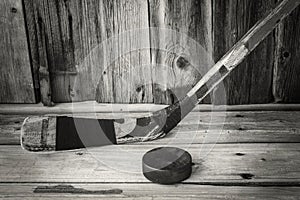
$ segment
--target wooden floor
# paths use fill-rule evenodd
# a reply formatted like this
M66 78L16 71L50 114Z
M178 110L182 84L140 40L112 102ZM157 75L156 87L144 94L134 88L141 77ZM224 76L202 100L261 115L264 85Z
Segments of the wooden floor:
M155 141L146 143L86 149L50 154L34 154L23 151L19 144L20 127L25 115L14 115L4 114L0 115L0 198L11 199L116 199L124 198L129 199L257 199L300 199L300 111L262 111L199 112L197 109L186 117L178 127L168 137ZM141 158L145 152L158 146L176 146L185 149L191 153L194 163L192 176L181 184L173 185L160 185L151 183L141 174ZM133 112L122 115L135 115ZM110 114L105 112L103 116Z

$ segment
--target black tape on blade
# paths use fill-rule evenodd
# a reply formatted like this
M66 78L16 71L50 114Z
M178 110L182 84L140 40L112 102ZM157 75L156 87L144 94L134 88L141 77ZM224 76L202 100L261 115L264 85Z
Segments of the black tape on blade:
M114 125L113 120L96 119L76 118L68 117L62 116L64 117L57 117L56 136L56 151L62 150L79 149L77 148L93 147L116 144L116 139Z

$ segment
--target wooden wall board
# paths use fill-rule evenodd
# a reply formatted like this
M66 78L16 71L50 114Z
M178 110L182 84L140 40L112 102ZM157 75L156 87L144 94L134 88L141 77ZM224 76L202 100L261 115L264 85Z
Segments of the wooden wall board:
M183 98L188 91L197 83L213 64L212 53L212 36L211 5L210 1L189 0L184 1L149 0L149 13L150 27L154 28L150 30L151 48L151 55L152 69L155 73L154 82L154 103L167 103L171 104L178 99ZM209 98L204 102L210 102Z
M198 50L193 51L194 47L188 40L192 39L204 48L208 55L213 57L215 62L262 17L275 7L277 0L243 0L205 1L193 0L172 2L165 0L159 0L118 2L91 0L68 1L48 0L37 1L31 0L24 0L26 23L28 30L28 37L33 66L35 86L40 87L42 101L47 105L52 105L51 101L62 102L93 100L103 103L159 103L169 104L182 97L201 76L207 71L213 61L208 58L200 59L202 53ZM206 99L204 103L227 104L239 104L281 102L298 102L299 85L297 80L298 68L298 38L293 36L298 35L299 8L282 23L278 29L265 39L257 48L224 82L225 88L222 86ZM183 33L170 37L165 37L157 30L144 31L150 27L170 29ZM142 50L135 50L141 46L148 47ZM125 53L129 48L134 51ZM117 35L112 41L107 40ZM103 49L103 42L108 42ZM166 50L158 50L156 46Z
M273 94L276 102L285 103L291 103L300 101L300 83L299 79L300 75L300 41L299 37L300 33L300 8L296 8L279 26L276 31L276 41L277 43L275 51L274 69L273 84Z
M256 48L246 60L225 79L224 83L226 91L227 100L227 104L246 104L268 102L272 102L273 98L272 93L273 69L274 51L275 45L274 31ZM220 59L226 51L230 49L253 25L275 7L275 0L260 0L256 1L248 0L229 0L221 1L215 0L213 3L213 11L214 37L213 41L214 45L214 56L215 60Z
M99 29L105 40L103 61L104 65L97 88L96 101L101 102L124 103L146 103L144 102L153 103L152 85L152 69L150 63L150 44L149 35L148 4L146 0L122 1L111 1L108 0L102 1L101 10L102 25Z
M0 36L1 40L0 45L0 58L1 62L0 67L0 103L34 103L36 102L33 82L32 73L28 51L27 39L24 18L22 3L22 0L5 0L0 2Z
M51 97L53 102L68 102L75 101L92 100L96 99L101 102L123 103L130 102L153 102L151 83L144 87L139 86L150 82L151 75L149 63L150 57L149 51L124 52L124 49L135 46L139 47L139 43L144 42L141 40L148 40L147 36L135 35L129 35L133 38L118 37L113 44L106 43L107 46L103 46L102 42L120 33L134 29L144 28L148 28L148 21L147 16L148 10L146 1L138 1L116 2L92 0L69 1L47 0L40 1L24 0L29 26L30 43L32 47L34 63L37 65L36 68L45 67L49 69L50 75ZM99 85L97 97L95 97L97 85ZM115 60L116 53L119 57L119 60ZM40 55L39 51L43 51L43 55Z

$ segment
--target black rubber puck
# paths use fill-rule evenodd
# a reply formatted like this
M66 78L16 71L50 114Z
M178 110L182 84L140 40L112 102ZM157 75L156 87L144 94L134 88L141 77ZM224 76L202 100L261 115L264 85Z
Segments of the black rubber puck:
M178 183L190 177L192 170L192 159L191 155L187 152L181 149L173 147L159 147L149 151L144 155L142 160L143 164L143 173L146 178L151 181L155 183L166 184L171 184Z

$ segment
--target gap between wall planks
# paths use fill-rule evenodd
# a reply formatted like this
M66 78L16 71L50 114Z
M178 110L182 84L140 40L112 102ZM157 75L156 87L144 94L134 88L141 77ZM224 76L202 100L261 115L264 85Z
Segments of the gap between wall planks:
M0 45L0 59L1 63L0 70L0 103L34 103L36 102L34 89L32 77L32 73L29 59L27 42L26 37L26 33L22 4L22 0L6 0L4 1L0 1L0 36L1 40Z
M99 81L96 98L99 102L124 103L134 102L153 103L171 103L177 99L167 88L171 87L179 98L195 81L201 77L191 65L195 61L187 56L170 55L154 49L137 52L131 52L119 59L106 70L99 63L107 63L113 56L111 49L120 53L128 46L138 46L141 41L141 37L149 38L150 44L159 43L164 47L177 46L185 48L188 44L181 38L166 40L155 32L150 35L133 35L134 41L127 38L117 46L108 46L104 53L106 59L95 56L99 51L90 51L97 45L114 34L134 28L142 28L153 26L164 28L170 28L184 32L205 47L207 51L214 55L215 60L222 56L252 25L275 6L275 0L259 1L248 0L246 1L236 0L214 1L210 3L194 0L171 3L164 0L132 1L128 3L122 3L92 0L70 1L44 0L40 1L24 0L27 22L29 33L34 69L44 66L50 73L41 86L47 103L51 99L55 102L64 102L90 100L94 100L98 79ZM274 101L287 102L296 102L300 100L297 95L300 88L297 79L297 66L300 60L297 56L291 57L285 66L280 62L274 63L276 53L275 47L279 41L290 46L289 53L299 48L298 39L285 30L284 38L280 40L272 33L250 56L225 82L227 99L228 104L268 103ZM156 62L170 65L168 70L164 71L159 67L147 66L142 69L137 68L137 65ZM297 14L288 17L284 24L291 20L295 27L292 32L297 34ZM219 89L215 94L215 104L219 100L223 90ZM177 68L183 64L190 70L185 71ZM160 81L160 85L155 83L161 76L165 81ZM289 42L292 37L297 41ZM174 50L180 55L180 50ZM289 65L289 71L284 67ZM205 103L211 102L208 98ZM276 47L278 51L283 48ZM34 32L36 27L38 33ZM287 30L289 26L285 26Z
M149 33L133 33L130 38L123 38L117 37L117 44L108 44L103 52L93 49L99 44L114 35L132 29L147 28L154 25L155 18L160 20L160 16L153 15L152 20L148 20L148 13L156 13L155 8L151 7L154 1L132 1L122 2L100 1L66 1L46 0L40 1L24 0L28 18L38 19L37 21L32 20L28 23L38 23L45 32L39 32L47 40L39 42L39 35L30 34L32 43L38 44L35 49L42 48L46 53L47 59L50 75L50 82L46 82L50 87L45 84L51 91L44 93L51 97L54 102L64 102L90 100L95 99L95 88L99 80L99 86L97 90L96 100L100 102L127 103L131 102L158 103L172 103L176 97L167 91L167 87L185 89L183 94L192 83L196 82L199 78L192 66L182 69L176 70L178 61L178 55L168 55L172 57L161 56L164 63L166 59L172 60L168 63L173 78L162 80L167 82L160 85L162 81L154 81L156 75L165 74L161 69L150 66L150 48L139 51L127 53L111 64L114 54L123 54L128 46L133 49L148 40L150 47L150 38ZM181 4L169 4L163 1L167 6L160 9L166 8L166 18L159 22L162 28L174 28L189 33L209 51L212 49L210 39L206 34L210 32L211 23L207 23L209 12L209 5L190 0ZM187 48L186 41L178 41L183 38L175 38L162 47L168 50L178 48L177 53L181 53L179 47ZM183 22L180 17L174 18L178 14L186 18ZM108 64L107 69L100 64ZM195 22L200 22L204 27L200 26ZM41 56L35 63L40 63ZM160 36L153 35L154 40ZM104 56L96 55L102 52ZM179 63L185 64L185 60ZM190 75L195 76L190 79Z

